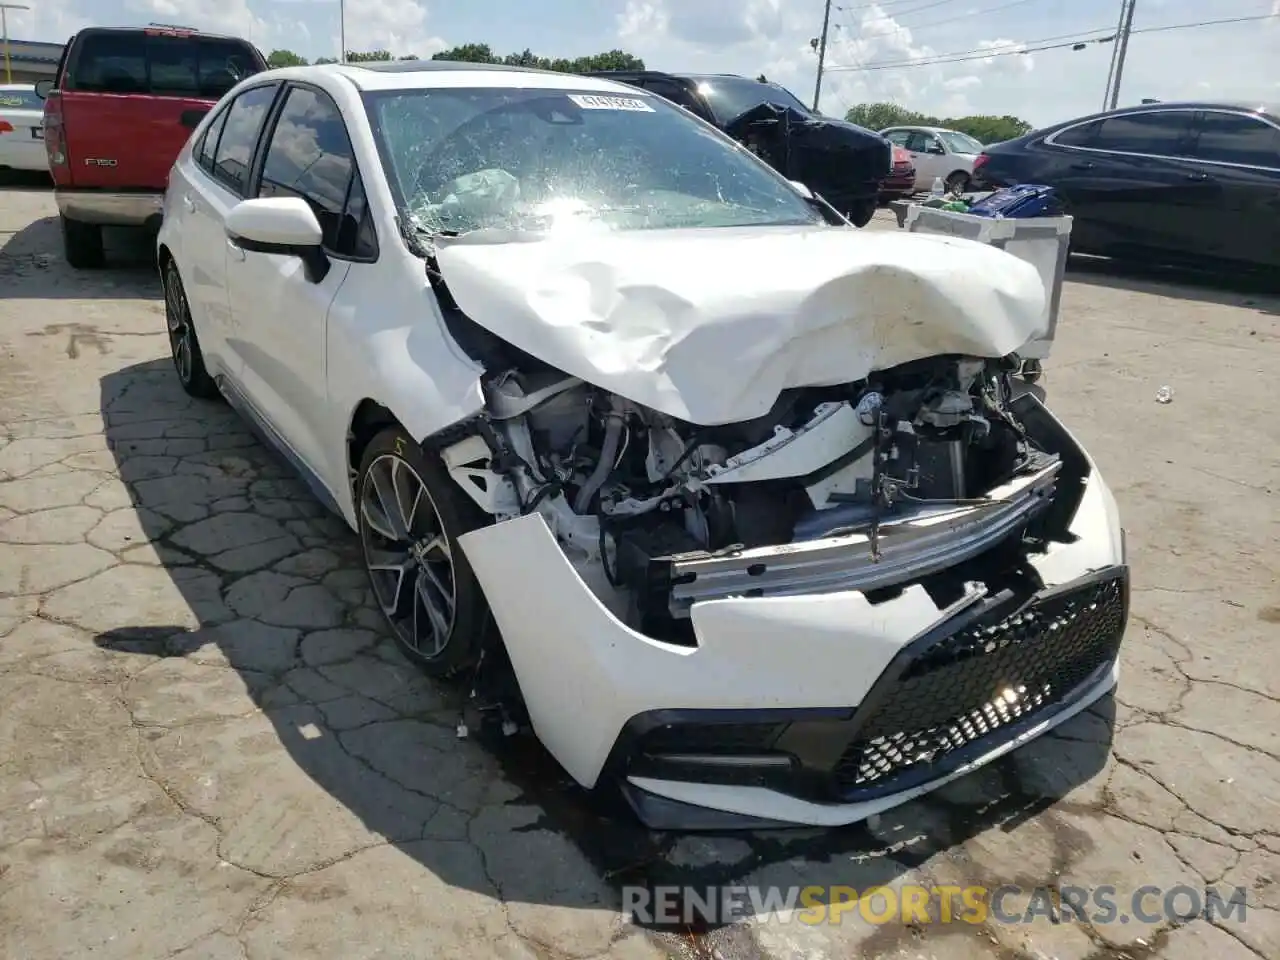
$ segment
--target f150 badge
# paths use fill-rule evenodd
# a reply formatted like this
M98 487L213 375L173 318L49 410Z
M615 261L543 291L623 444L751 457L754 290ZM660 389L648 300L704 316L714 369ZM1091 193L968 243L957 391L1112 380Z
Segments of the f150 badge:
M116 167L118 162L114 159L110 159L86 158L85 163L87 166L108 167Z

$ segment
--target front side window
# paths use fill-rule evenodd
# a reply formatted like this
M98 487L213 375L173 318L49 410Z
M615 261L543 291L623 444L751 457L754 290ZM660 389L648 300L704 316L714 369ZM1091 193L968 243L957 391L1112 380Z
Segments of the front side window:
M1260 119L1235 114L1205 111L1196 119L1197 137L1192 154L1196 159L1280 169L1280 130Z
M657 97L567 90L434 88L366 94L366 101L389 182L409 221L427 233L463 233L484 229L543 233L565 227L620 230L722 227L825 223L820 213L800 196L790 184L719 133L704 126L681 109Z
M1175 157L1185 152L1185 141L1189 132L1191 114L1187 111L1162 111L1158 112L1111 116L1102 120L1100 128L1091 146L1100 149L1130 153Z
M226 112L227 116L215 153L213 176L235 193L243 197L247 189L250 166L255 146L268 110L276 93L276 84L270 84L250 89L236 97Z
M303 199L310 205L322 227L325 247L332 252L346 256L372 256L374 251L365 195L344 121L336 104L325 93L305 87L294 87L288 93L266 151L259 193L260 197L294 196Z

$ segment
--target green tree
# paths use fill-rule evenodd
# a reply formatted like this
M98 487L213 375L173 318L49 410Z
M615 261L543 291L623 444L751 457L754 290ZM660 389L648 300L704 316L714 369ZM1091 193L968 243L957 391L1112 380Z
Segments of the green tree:
M577 74L605 70L641 70L645 68L643 60L618 49L592 55L573 58L550 58L539 56L529 49L499 57L488 44L469 43L433 54L432 60L443 60L507 65L515 67L527 67Z
M432 55L431 59L439 61L455 61L481 63L501 63L503 59L495 55L488 44L464 44L437 53Z
M390 52L385 50L376 50L367 52L347 51L346 58L348 62L387 62L392 60L393 58Z
M290 50L282 49L274 49L267 57L268 67L277 68L308 65L308 60Z
M1032 129L1031 124L1013 116L974 115L957 118L941 118L913 111L894 103L881 102L853 106L846 112L846 120L873 130L905 125L942 127L963 132L985 144L1016 138Z

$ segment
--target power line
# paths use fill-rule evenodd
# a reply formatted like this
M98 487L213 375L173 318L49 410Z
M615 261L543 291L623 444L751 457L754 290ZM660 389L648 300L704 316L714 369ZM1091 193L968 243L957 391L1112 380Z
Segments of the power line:
M917 25L904 25L904 27L914 33L920 30L940 25L952 23L977 17L1033 2L1039 2L1039 0L1013 0L1002 5L974 11L970 13Z
M851 13L865 9L894 7L902 3L909 3L918 2L918 0L884 0L884 2L875 2L852 6L836 5L835 9L847 13ZM951 3L957 0L934 0L932 2L910 10L897 11L893 16L905 15L923 9L929 9Z
M1064 35L1066 42L1028 48L1027 44L1043 43L1054 38L1020 42L1021 49L1010 50L1004 49L979 48L906 60L873 62L860 67L848 66L830 66L825 69L829 72L836 71L893 69L914 66L924 66L1026 54L1073 47L1079 44L1112 42L1115 38L1114 28L1099 28L1075 35ZM1134 35L1267 20L1280 18L1280 14L1272 14L1201 21L1152 27L1131 29L1130 33ZM1111 36L1094 38L1087 35L1111 31Z

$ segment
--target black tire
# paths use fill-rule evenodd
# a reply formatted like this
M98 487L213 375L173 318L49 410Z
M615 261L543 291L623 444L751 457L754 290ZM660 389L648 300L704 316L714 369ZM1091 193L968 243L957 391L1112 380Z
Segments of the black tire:
M69 265L76 269L101 269L105 263L105 258L101 225L78 222L61 215L60 220L64 245L64 255Z
M854 202L847 216L854 226L861 228L867 225L873 218L878 208L878 198L871 198Z
M163 283L165 298L166 325L171 347L171 356L182 387L189 396L205 399L214 399L221 396L217 386L206 369L181 277L175 261L169 258L163 273Z
M968 173L961 171L955 171L948 176L945 182L946 189L950 193L962 193L968 190L971 178Z
M1021 370L1021 376L1024 381L1029 384L1033 384L1040 380L1043 373L1042 364L1040 360L1031 359L1024 361Z
M450 478L440 462L429 454L398 424L378 432L363 453L356 480L355 503L360 539L370 586L397 643L404 655L431 677L448 678L476 665L491 620L483 591L458 543L458 537L487 524L489 519ZM398 521L387 516L387 497L400 506L410 501L416 506L402 511ZM404 542L387 535L408 527ZM445 613L449 613L447 631L437 628ZM404 565L395 564L403 551ZM409 492L416 487L421 495Z

